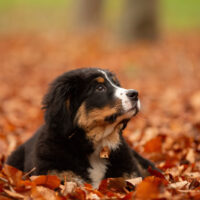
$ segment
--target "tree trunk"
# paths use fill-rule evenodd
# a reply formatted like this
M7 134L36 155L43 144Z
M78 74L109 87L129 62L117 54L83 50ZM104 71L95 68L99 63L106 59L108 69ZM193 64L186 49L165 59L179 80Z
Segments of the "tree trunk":
M75 15L76 19L76 23L79 29L86 29L97 28L101 23L101 19L103 0L76 0L76 11Z
M157 38L158 34L158 0L124 0L125 2L124 9L123 9L120 21L119 30L120 35L122 40L128 41L135 40L152 40Z

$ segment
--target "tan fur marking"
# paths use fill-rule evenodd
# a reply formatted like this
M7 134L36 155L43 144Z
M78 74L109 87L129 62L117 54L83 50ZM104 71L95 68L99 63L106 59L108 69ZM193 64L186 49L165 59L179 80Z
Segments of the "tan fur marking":
M105 107L100 109L94 109L89 113L88 114L88 120L90 124L94 124L94 126L103 125L107 124L108 123L104 121L105 117L109 116L110 115L114 114L118 111L117 110L116 108L112 108L108 106Z
M116 82L117 82L117 78L114 76L112 76L112 79Z
M108 142L112 144L114 143L115 144L119 142L120 140L119 136L120 126L117 126L111 134L109 134L106 138L106 142Z
M84 102L79 108L75 117L75 120L77 120L78 125L84 128L87 126L87 119L85 107L85 106Z
M107 136L108 137L103 138L102 143L103 146L107 146L107 144L110 149L115 148L116 145L120 143L120 141L119 132L120 130L117 126L112 133Z
M66 101L66 105L68 111L70 108L70 100L68 99Z
M99 127L97 127L93 129L87 133L87 137L95 144L93 145L97 145L102 139L104 130L105 130L105 127L101 126Z
M99 83L104 83L105 81L106 80L102 77L97 77L95 80Z
M124 116L120 116L115 123L111 124L110 124L104 120L105 118L106 117L116 113L121 109L121 101L116 101L115 106L113 107L106 106L106 107L99 109L97 108L92 110L88 113L86 113L85 103L82 104L79 109L75 118L80 127L84 128L85 132L86 130L87 137L94 143L92 144L96 145L100 142L104 143L102 145L109 143L111 146L118 143L120 141L119 136L119 132L121 125L117 125L119 122L119 120L123 119ZM107 135L103 135L106 134L106 130L110 133Z
M88 138L91 139L91 140L95 146L99 144L100 143L102 143L103 146L107 146L107 144L112 145L116 144L120 142L119 134L120 128L122 126L119 126L115 127L115 128L109 135L104 137L103 133L105 132L106 127L104 126L100 127L97 127L93 129L87 133Z
M60 172L56 170L52 170L48 171L49 176L50 175L54 175L58 176L58 177L61 181L65 181L66 179L66 181L75 182L80 185L81 185L85 182L84 181L82 178L71 171L62 171Z
M85 108L85 104L83 103L80 107L78 111L75 119L77 120L78 124L82 127L87 131L91 130L92 129L97 129L94 127L104 126L108 124L104 119L108 116L116 113L118 108L118 106L112 108L108 106L104 107L105 108L97 109L98 108L91 110L87 115Z

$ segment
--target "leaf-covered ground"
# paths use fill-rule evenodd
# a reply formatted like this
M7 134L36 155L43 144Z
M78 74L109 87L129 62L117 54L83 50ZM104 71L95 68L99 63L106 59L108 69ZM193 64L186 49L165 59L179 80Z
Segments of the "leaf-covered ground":
M156 43L148 44L131 44L124 46L116 45L112 39L100 34L96 36L66 36L61 34L43 35L32 34L3 36L0 37L0 157L1 161L0 168L0 199L4 200L11 199L87 199L194 199L200 199L200 40L199 32L166 36ZM130 122L123 135L130 145L147 158L155 162L157 166L164 171L164 175L157 173L150 169L151 176L141 181L140 178L127 181L120 178L104 180L96 190L88 184L78 187L75 183L67 182L67 177L64 185L60 184L59 178L52 176L31 177L9 166L3 166L6 157L20 144L29 138L43 121L43 114L41 110L41 99L47 89L49 82L58 75L65 71L84 66L97 66L109 69L116 73L124 87L137 89L140 94L142 109L138 116Z

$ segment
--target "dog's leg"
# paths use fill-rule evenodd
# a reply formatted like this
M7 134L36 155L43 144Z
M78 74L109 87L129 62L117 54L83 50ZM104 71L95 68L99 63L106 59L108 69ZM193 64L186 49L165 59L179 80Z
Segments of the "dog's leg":
M56 175L61 181L63 183L66 181L70 182L74 182L78 185L83 185L85 181L82 178L71 171L61 171L53 170L49 170L48 173L50 175Z
M137 161L139 166L138 167L140 170L143 177L149 176L151 174L148 172L148 168L150 167L154 170L158 171L158 172L162 173L162 171L160 169L156 168L154 164L150 161L144 158L138 153L136 151L132 150L132 154Z
M8 158L6 162L6 164L10 165L22 171L24 171L24 146L22 145L23 146L19 146Z

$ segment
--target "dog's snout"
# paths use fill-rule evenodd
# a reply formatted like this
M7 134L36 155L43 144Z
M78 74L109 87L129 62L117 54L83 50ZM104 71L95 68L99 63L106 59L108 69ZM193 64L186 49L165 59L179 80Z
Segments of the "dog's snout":
M129 99L133 101L137 101L138 99L138 92L135 90L131 90L133 89L129 90L128 91L126 94L129 98Z

